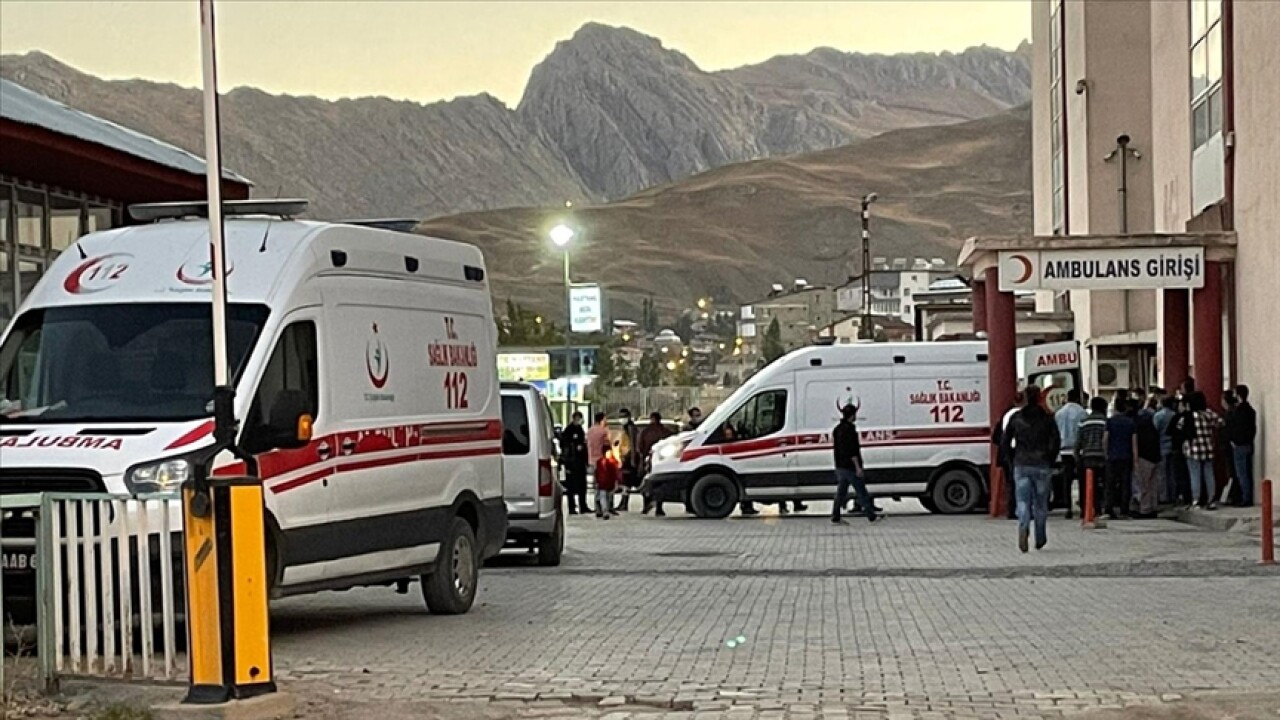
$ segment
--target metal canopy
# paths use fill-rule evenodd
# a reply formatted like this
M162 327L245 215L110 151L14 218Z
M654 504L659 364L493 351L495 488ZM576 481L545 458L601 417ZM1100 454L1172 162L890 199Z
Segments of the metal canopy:
M287 218L293 218L305 212L309 204L307 199L272 199L254 200L226 200L222 204L222 213L226 216L266 215ZM207 201L183 201L177 202L134 204L128 207L129 213L133 219L144 222L191 217L207 218L209 214Z

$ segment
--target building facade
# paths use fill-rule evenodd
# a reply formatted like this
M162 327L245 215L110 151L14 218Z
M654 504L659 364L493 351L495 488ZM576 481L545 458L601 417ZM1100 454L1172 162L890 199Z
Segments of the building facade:
M1059 296L1042 292L1038 301L1073 310L1077 335L1087 348L1081 360L1124 356L1129 362L1132 384L1173 386L1192 376L1216 405L1224 388L1239 383L1249 384L1260 417L1254 478L1280 471L1280 333L1274 332L1280 302L1274 286L1280 267L1280 135L1276 131L1280 105L1280 5L1238 0L1112 0L1105 2L1038 0L1033 4L1033 87L1035 232L1040 243L1086 235L1127 246L1128 236L1151 235L1136 243L1207 247L1203 287L1187 290L1070 291Z

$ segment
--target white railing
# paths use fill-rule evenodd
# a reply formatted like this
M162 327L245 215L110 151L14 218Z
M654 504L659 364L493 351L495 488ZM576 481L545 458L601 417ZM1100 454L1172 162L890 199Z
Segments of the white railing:
M37 647L44 684L51 688L62 676L88 676L143 680L180 680L186 675L185 631L180 631L178 620L186 612L180 593L182 588L180 535L171 531L180 524L181 504L170 497L137 497L94 494L47 494L0 497L6 520L14 513L35 513ZM4 538L3 543L6 554L30 546L31 538Z

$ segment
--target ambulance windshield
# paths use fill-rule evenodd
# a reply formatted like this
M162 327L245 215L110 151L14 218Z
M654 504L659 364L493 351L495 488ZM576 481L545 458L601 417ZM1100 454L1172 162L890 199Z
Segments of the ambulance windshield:
M46 424L80 422L155 422L188 420L210 416L213 388L211 311L208 303L141 303L68 306L33 309L20 316L0 350L0 423ZM228 306L228 348L233 379L237 378L270 312L266 306L234 304Z

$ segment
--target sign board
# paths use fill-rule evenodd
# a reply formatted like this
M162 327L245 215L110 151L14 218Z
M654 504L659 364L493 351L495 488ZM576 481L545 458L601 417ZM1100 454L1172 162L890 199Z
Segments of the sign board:
M571 286L569 299L571 311L571 319L570 330L575 333L590 333L599 332L603 330L602 293L600 286L596 284L580 284Z
M502 381L524 381L528 382L548 380L550 376L550 359L548 353L498 353L497 358L498 377Z
M1000 291L1059 290L1198 289L1204 285L1205 253L1204 247L1164 247L1158 248L1074 249L1021 251L1006 251L999 254Z

